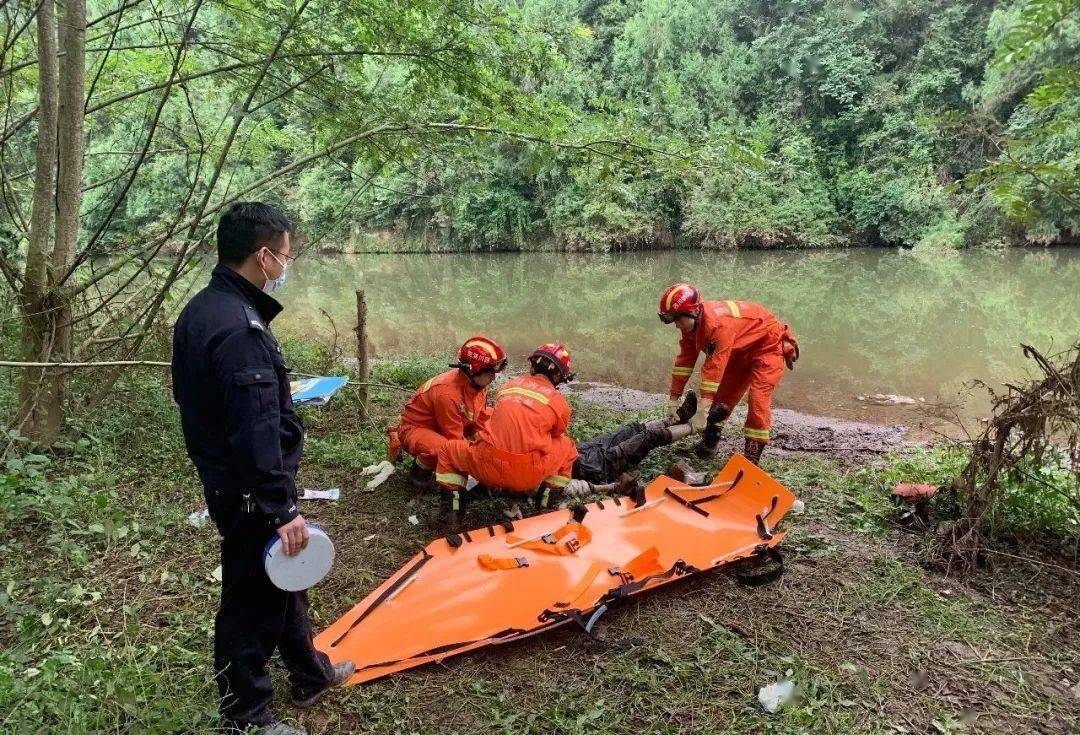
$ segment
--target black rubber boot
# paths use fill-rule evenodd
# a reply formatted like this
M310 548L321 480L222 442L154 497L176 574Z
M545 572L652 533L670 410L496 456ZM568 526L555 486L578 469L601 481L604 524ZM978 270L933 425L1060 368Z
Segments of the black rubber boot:
M697 412L698 408L698 400L695 391L688 391L683 401L671 421L671 425L684 423L688 423Z
M457 533L460 527L464 509L464 496L462 491L454 492L445 490L441 492L439 514L436 522L438 526L448 534Z
M755 465L759 465L760 459L766 445L766 443L758 440L747 437L744 444L744 456Z
M410 468L406 479L409 486L416 491L420 493L434 492L437 488L434 471L423 468L420 464L414 461Z
M722 425L731 412L729 407L720 403L714 403L710 409L701 439L695 447L695 452L701 459L709 459L715 455L720 443Z
M697 456L703 459L710 459L716 455L719 445L721 437L721 423L710 423L707 424L699 442L694 446L694 451Z

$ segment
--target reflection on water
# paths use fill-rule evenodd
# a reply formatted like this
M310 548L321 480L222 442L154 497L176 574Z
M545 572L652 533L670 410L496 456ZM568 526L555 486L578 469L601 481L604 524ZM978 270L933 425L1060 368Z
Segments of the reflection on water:
M965 417L986 409L986 401L964 389L975 378L997 384L1024 371L1020 343L1059 349L1080 336L1080 250L937 253L922 255L910 251L854 250L849 251L712 253L671 251L609 255L552 253L301 257L290 269L288 285L280 295L288 308L276 325L281 334L330 334L330 326L320 309L330 313L342 334L355 324L355 288L366 289L369 330L376 356L453 351L469 334L482 332L502 342L519 369L534 345L558 339L570 346L579 377L655 391L664 391L677 340L677 329L661 325L656 316L658 293L673 280L691 279L707 297L760 300L791 326L800 341L803 357L795 371L787 374L777 397L778 405L820 414L916 422L917 408L875 409L855 397L867 393L903 394L939 404L966 400Z

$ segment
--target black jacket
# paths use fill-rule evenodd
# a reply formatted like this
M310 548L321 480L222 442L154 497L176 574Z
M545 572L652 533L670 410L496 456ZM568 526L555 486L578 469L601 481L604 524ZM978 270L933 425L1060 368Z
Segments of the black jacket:
M218 264L207 287L194 296L181 313L174 328L172 371L174 399L179 407L187 451L200 476L211 516L222 531L233 524L248 494L255 507L275 528L297 517L295 475L300 462L304 430L292 404L288 374L279 346L268 325L283 307L230 268Z

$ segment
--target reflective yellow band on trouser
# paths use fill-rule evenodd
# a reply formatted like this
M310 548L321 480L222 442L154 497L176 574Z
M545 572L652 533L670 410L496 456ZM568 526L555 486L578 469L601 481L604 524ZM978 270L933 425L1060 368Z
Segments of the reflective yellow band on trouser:
M738 318L742 317L738 306L735 301L731 300L726 300L724 303L726 304L732 316Z
M701 390L706 391L715 392L719 386L719 382L715 381L704 381L704 379L701 383Z
M544 484L556 488L565 488L569 483L571 478L564 476L554 475L544 479Z
M464 487L466 483L466 477L455 473L436 473L436 479L437 483L455 487Z
M749 438L761 441L768 442L770 438L770 433L769 429L755 429L747 427L744 427L744 435Z
M693 371L693 367L681 367L677 366L672 368L671 374L675 376L688 376L692 375Z
M505 388L499 391L498 396L500 399L505 395L519 395L537 400L545 404L549 403L548 398L541 393L520 387L515 386L513 387Z
M549 503L550 497L550 488L545 486L543 489L539 502L539 508L547 508Z

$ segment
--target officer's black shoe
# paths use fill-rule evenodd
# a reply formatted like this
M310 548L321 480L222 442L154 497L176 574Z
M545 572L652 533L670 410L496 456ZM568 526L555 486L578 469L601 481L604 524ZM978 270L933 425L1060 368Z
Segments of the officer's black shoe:
M414 461L409 470L407 477L407 482L411 488L421 493L434 492L437 488L434 471L424 468L418 463Z
M698 406L697 394L693 391L689 391L686 395L682 403L675 413L675 417L678 423L688 423L697 412Z
M353 661L345 661L334 665L332 678L324 688L310 695L303 697L294 696L291 701L296 708L306 709L312 707L332 688L342 685L355 674L356 666ZM279 735L291 735L290 731L284 731Z

